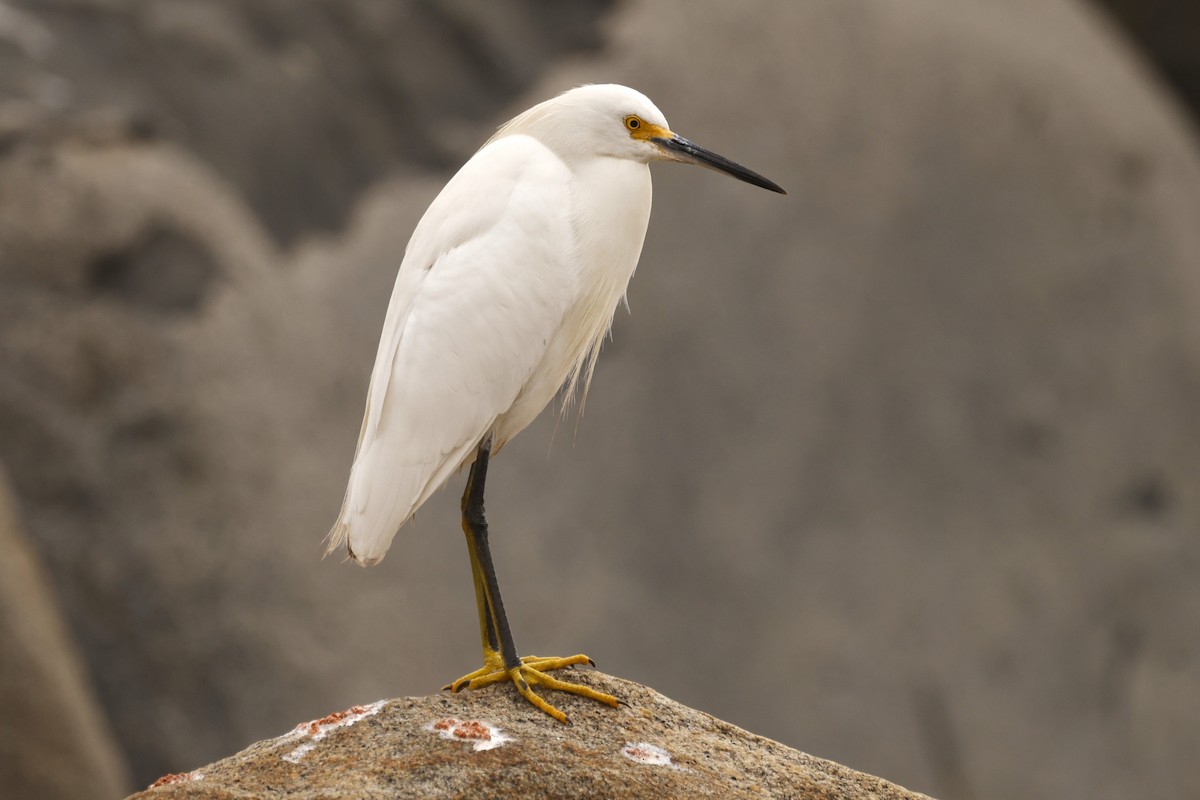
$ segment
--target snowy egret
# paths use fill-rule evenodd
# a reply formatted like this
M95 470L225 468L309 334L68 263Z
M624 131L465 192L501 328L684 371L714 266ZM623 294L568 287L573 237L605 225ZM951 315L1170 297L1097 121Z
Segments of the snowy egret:
M672 132L661 112L642 93L616 84L578 87L527 110L500 128L445 186L417 224L398 271L368 389L365 414L341 512L328 537L328 553L345 546L351 559L364 566L380 562L401 525L459 468L471 463L461 506L478 608L484 666L447 686L453 691L511 680L526 700L563 723L567 717L535 693L532 686L569 692L617 706L617 698L546 674L555 669L591 662L584 654L561 658L519 657L507 622L490 553L483 500L489 458L532 422L562 388L567 398L588 388L599 349L638 261L651 210L650 161L673 161L703 165L783 195L779 185Z

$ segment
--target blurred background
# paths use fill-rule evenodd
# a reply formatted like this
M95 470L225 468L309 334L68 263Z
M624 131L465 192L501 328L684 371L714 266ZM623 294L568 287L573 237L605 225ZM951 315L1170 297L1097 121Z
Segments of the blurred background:
M584 417L545 415L494 462L488 500L497 564L518 645L528 653L590 653L603 668L765 736L943 798L1171 798L1200 795L1200 211L1200 12L1194 3L1061 0L638 0L544 3L528 0L3 0L0 4L0 739L0 782L7 798L111 798L357 702L428 693L479 664L477 620L457 509L462 477L427 505L374 570L320 559L321 542L341 502L389 290L411 228L446 178L504 119L578 82L625 82L651 95L677 131L781 182L787 199L699 170L655 167L655 210L640 268L602 356Z

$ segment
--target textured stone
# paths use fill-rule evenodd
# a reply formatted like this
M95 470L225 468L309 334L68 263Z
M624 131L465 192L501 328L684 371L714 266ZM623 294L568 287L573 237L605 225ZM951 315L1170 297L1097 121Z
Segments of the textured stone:
M403 699L360 706L300 725L287 734L252 745L238 754L187 773L164 776L156 786L132 796L144 800L155 798L294 798L372 798L379 800L454 798L604 798L610 800L709 798L787 798L794 800L917 800L924 797L872 776L802 753L687 707L635 683L589 671L575 673L573 679L623 698L629 705L615 710L572 696L554 695L574 724L559 725L518 697L509 685L474 692Z

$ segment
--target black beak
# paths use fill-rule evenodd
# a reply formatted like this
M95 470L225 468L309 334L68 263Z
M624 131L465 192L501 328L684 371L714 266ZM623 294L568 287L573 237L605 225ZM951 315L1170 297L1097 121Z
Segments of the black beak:
M786 191L776 183L736 163L702 147L678 135L673 135L670 139L657 137L652 140L670 154L672 159L701 165L724 173L750 184L778 193L786 195Z

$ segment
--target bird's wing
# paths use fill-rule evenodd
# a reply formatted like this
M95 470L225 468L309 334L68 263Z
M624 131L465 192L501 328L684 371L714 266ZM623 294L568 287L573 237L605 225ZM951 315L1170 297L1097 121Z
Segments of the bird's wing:
M329 537L330 551L345 543L355 560L368 565L381 560L398 528L466 460L500 415L507 411L542 358L576 292L578 277L573 268L573 237L570 216L570 172L560 159L531 137L510 136L489 143L469 161L434 200L414 232L398 274L372 374L357 452L341 513Z

